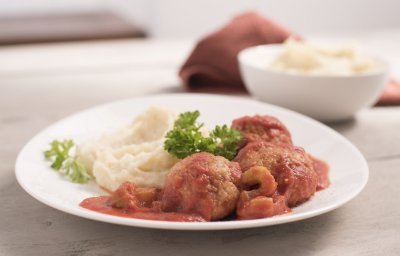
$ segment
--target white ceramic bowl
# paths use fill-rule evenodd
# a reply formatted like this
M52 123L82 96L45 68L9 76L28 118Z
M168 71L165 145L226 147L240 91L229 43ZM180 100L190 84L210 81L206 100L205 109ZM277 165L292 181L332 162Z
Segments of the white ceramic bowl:
M283 45L264 45L252 47L245 49L239 53L238 57L241 75L248 90L252 96L263 101L285 107L302 113L319 120L324 121L336 121L350 118L360 110L366 107L373 105L377 100L387 81L388 71L388 65L386 61L378 58L373 59L379 63L379 68L373 71L367 73L345 76L338 76L291 74L272 70L268 68L271 62L276 58L278 54L284 50Z

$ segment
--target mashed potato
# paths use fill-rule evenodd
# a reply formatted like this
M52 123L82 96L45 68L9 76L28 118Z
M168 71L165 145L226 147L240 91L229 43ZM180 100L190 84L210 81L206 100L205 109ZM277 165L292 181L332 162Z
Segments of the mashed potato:
M368 72L375 69L377 66L373 59L358 54L353 48L345 47L333 49L314 47L301 41L297 41L289 38L285 43L285 50L270 64L270 68L277 71L296 74L321 75L349 75Z
M119 185L126 181L131 182L139 186L163 187L165 177L171 168L178 160L166 152L163 148L166 133L172 129L177 116L173 111L158 107L152 107L134 119L132 124L122 128L112 133L103 135L100 139L88 141L78 146L77 153L80 160L95 178L96 182L102 187L111 191L115 190Z

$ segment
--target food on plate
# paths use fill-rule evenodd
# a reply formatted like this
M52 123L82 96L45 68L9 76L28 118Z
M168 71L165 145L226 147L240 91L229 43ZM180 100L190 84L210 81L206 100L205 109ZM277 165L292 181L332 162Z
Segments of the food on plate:
M91 178L86 169L84 165L83 165L78 161L76 156L72 155L70 152L75 145L72 140L67 140L61 141L55 140L50 143L50 149L44 152L45 159L52 162L51 168L69 177L72 182L79 183L87 183Z
M322 190L326 188L330 185L329 174L329 166L326 162L309 155L313 162L313 167L316 173L318 178L317 191Z
M106 134L99 138L90 140L78 145L77 150L78 159L94 177L97 184L102 187L110 191L114 191L123 183L128 181L140 186L162 188L164 183L165 178L169 170L178 160L178 159L164 150L164 143L167 132L172 129L177 116L175 112L166 108L156 107L151 107L143 113L137 116L131 124L116 131Z
M237 152L238 148L238 143L241 139L241 133L234 129L228 128L227 125L219 126L218 125L210 132L208 137L206 134L203 123L198 123L197 119L200 115L200 111L195 111L182 113L176 121L172 130L167 133L164 149L171 154L181 159L194 153L203 152L207 152L224 157L230 160L233 159Z
M241 149L234 161L238 161L243 172L254 166L264 166L269 170L274 177L277 183L277 189L279 194L285 196L287 200L288 206L295 206L309 199L316 191L318 178L311 159L304 149L288 144L275 144L262 141L248 143L244 148Z
M189 222L204 222L205 220L203 217L197 214L191 214L172 212L163 212L161 209L161 204L158 200L161 196L161 190L152 188L140 188L129 182L125 182L115 191L109 196L103 196L88 198L82 201L80 205L85 208L94 211L106 214L124 217L153 220L155 220Z
M217 156L205 152L197 153L185 158L173 167L167 177L164 187L162 201L162 210L170 212L197 213L207 220L218 220L228 215L234 211L239 194L238 186L241 174L241 170L238 163L231 162L221 156Z
M286 202L285 197L276 192L278 183L276 182L274 177L266 167L262 166L254 166L242 173L241 180L242 189L237 204L237 218L242 220L247 219L253 219L264 218L287 213L291 211Z
M351 75L369 72L377 69L379 65L373 58L360 54L354 49L350 47L323 48L313 46L303 41L299 41L289 38L285 43L285 49L269 66L270 69L282 72L295 74L318 75Z
M92 175L96 183L111 194L89 198L82 201L80 206L89 210L126 217L153 220L195 222L230 220L246 220L270 217L290 213L292 208L310 199L316 192L329 186L329 166L323 161L312 156L302 148L293 145L289 130L275 117L264 115L244 116L233 120L231 128L226 125L217 126L208 133L203 124L196 121L201 113L197 111L181 113L178 117L173 111L157 107L152 107L137 117L132 124L117 131L79 145L75 157L69 157L68 152L73 146L72 141L61 145L55 144L46 154L54 160L53 167L64 168L65 156L57 152L67 152L66 156L72 161Z
M292 141L290 133L286 127L276 118L271 116L265 115L263 116L257 115L253 116L246 116L233 120L232 124L232 128L236 129L243 135L244 139L244 144L251 142L262 140L267 142L280 143L285 143L292 144Z

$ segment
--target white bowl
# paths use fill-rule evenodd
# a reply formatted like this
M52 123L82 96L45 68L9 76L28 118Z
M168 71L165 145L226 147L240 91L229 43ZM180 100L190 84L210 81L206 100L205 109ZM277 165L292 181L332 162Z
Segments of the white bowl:
M276 45L264 45L247 48L240 52L238 56L240 71L246 87L252 96L263 101L282 106L302 113L319 120L324 121L335 121L352 118L358 111L375 103L380 95L387 81L388 73L388 63L378 58L373 59L379 63L379 68L373 71L365 73L345 76L323 75L313 75L293 74L271 70L268 66L284 48L282 44Z

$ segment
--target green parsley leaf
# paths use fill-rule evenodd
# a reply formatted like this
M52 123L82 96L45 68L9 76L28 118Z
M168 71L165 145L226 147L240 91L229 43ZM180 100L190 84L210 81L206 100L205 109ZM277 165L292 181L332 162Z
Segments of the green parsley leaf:
M228 159L231 160L236 156L238 148L238 144L242 137L241 133L237 130L233 129L227 127L227 125L222 125L224 126L216 126L214 130L211 132L210 137L213 139L215 147L213 151L214 154L223 156Z
M211 132L209 137L205 137L200 130L203 126L203 123L198 123L197 120L200 115L200 111L195 111L191 112L187 112L181 113L176 121L175 121L173 129L167 133L164 145L164 149L171 154L181 159L198 152L207 152L224 157L231 160L235 157L238 149L238 144L241 139L241 135L239 131L230 128L226 125L220 126L216 126L214 130Z
M55 140L50 143L50 149L44 152L44 156L46 160L52 162L51 168L69 177L72 182L79 183L87 183L91 178L86 169L82 164L78 161L76 156L72 156L69 154L70 150L74 147L75 143L71 140L67 140L61 141Z
M164 147L166 151L179 158L183 158L194 153L199 152L199 148L203 143L203 136L200 130L203 124L198 124L196 121L200 114L198 110L193 112L187 112L180 114L178 119L174 122L174 129L170 131L166 134L167 139L164 144Z
M201 124L197 124L196 122L199 116L200 116L200 112L199 111L195 111L193 112L185 112L180 114L178 119L175 121L174 126L175 127L185 129L185 128L196 127L200 128L203 125Z

